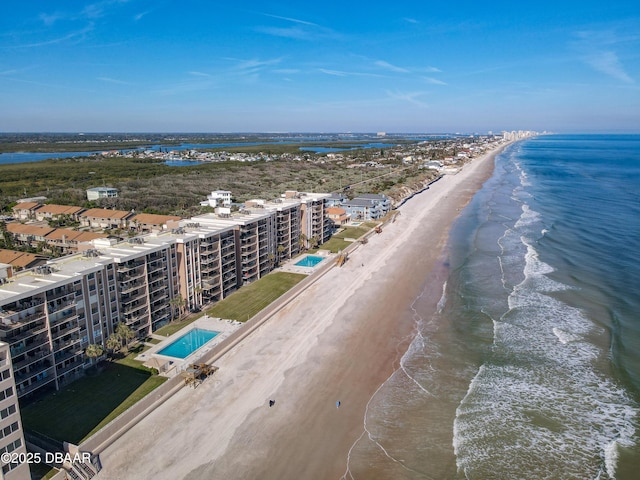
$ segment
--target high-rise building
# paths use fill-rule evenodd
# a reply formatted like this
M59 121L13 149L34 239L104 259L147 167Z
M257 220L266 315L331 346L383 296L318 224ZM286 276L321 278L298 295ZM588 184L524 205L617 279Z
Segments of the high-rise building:
M9 345L0 341L0 459L1 471L0 478L10 480L30 480L29 466L25 461L27 452L22 427L17 396L16 392Z

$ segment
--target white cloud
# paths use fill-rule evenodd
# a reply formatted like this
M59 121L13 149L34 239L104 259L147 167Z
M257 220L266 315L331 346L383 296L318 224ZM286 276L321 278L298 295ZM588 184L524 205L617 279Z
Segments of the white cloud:
M628 75L615 52L611 51L601 51L599 52L593 52L586 57L585 59L588 64L596 70L622 82L630 83L634 83L634 80Z
M124 85L132 85L128 82L108 77L97 77L98 80L109 83Z
M335 70L332 70L321 68L320 67L319 71L328 75L344 77L350 75L346 72L339 71Z
M188 74L193 76L208 77L212 77L210 74L202 72L196 71L189 71Z
M423 96L426 92L396 92L386 91L387 95L391 98L395 100L399 100L410 103L425 109L428 105L417 98Z
M136 22L139 21L145 16L150 13L151 13L151 10L147 10L138 14L133 17Z
M321 68L317 69L323 73L329 75L345 77L351 76L370 77L382 77L381 75L369 73L357 72L351 72Z
M634 83L634 79L628 74L614 47L619 46L624 43L636 40L638 36L619 36L615 30L611 29L605 30L588 30L576 32L575 37L578 39L571 44L580 53L582 61L595 70L617 80L627 83Z
M447 83L438 79L431 77L423 77L424 80L428 83L436 85L447 85Z
M263 15L274 18L300 24L319 27L319 25L314 23L298 19L287 17L279 16L271 14L264 13Z
M380 60L375 62L375 65L385 69L388 70L399 73L407 73L411 72L408 69L401 67L396 66L389 63L385 61Z
M338 35L331 29L315 23L299 19L263 13L263 16L294 24L293 26L261 26L255 27L256 31L270 35L275 36L300 40L306 40L310 41L331 38L338 38Z

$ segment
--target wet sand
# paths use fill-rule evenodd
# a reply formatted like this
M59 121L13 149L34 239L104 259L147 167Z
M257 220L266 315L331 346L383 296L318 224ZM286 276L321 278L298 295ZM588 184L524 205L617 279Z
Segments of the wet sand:
M333 269L274 316L232 351L215 363L221 369L196 389L184 388L101 453L103 469L96 479L259 479L263 480L352 478L348 463L349 448L366 432L366 407L375 392L399 365L399 361L413 335L414 323L411 305L428 277L430 287L421 294L436 307L447 274L443 251L451 224L459 212L493 171L493 152L468 163L459 174L446 176L400 208L400 216L352 254L344 267ZM270 408L269 399L276 401Z

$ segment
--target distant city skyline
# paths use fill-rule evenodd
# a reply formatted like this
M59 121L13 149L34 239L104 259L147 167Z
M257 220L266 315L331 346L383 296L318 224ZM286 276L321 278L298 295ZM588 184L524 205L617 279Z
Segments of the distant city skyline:
M452 4L408 1L375 4L370 2L269 3L250 1L234 4L195 0L99 0L91 2L7 1L0 19L0 131L5 132L416 132L499 132L503 130L544 130L562 133L640 133L640 7L632 1L595 2L456 2Z

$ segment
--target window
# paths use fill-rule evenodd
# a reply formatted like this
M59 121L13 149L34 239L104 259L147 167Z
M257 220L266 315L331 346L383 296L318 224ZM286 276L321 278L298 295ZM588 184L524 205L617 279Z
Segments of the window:
M19 426L18 427L18 422L15 422L10 425L0 430L0 439L5 437L18 430Z
M13 395L13 387L9 387L9 388L3 391L0 391L0 400L3 400Z
M1 449L0 450L0 455L6 452L10 452L9 453L22 446L22 443L21 439L17 439Z
M4 419L5 418L15 413L16 413L16 408L15 404L4 409L0 410L0 418Z

